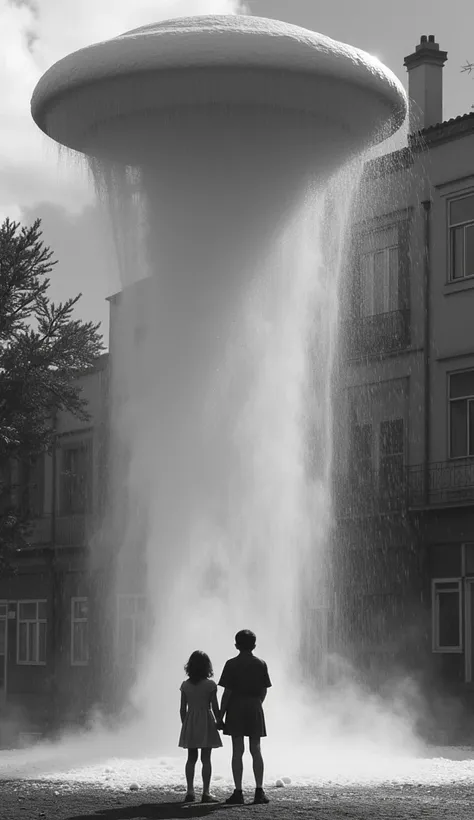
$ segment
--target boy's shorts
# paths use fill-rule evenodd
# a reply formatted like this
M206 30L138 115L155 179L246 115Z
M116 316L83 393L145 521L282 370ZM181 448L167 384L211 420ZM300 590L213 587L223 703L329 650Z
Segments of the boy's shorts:
M245 697L232 695L227 710L224 725L224 734L233 737L266 737L266 730L265 719L261 699L257 697Z

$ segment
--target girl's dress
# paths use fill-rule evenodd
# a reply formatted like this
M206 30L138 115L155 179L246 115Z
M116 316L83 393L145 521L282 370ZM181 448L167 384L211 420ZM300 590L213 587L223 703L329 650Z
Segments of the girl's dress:
M213 680L205 679L194 685L189 679L181 684L180 691L186 695L187 705L187 712L182 725L179 741L179 747L187 749L218 748L222 746L222 741L219 734L214 717L211 711L211 700L213 695L217 690L217 685Z

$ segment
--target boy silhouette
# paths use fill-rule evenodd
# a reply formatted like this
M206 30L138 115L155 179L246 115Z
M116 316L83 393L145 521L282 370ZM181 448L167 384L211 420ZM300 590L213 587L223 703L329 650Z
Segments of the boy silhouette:
M255 804L265 804L269 802L263 788L264 765L260 744L261 738L266 736L265 718L262 705L271 684L266 663L252 654L256 644L256 636L251 630L240 630L235 637L235 645L240 654L225 663L219 682L224 689L221 704L221 725L225 735L232 736L232 770L235 788L233 794L226 800L228 804L244 804L242 788L244 738L249 737L249 747L253 762L253 769L256 785L254 799Z

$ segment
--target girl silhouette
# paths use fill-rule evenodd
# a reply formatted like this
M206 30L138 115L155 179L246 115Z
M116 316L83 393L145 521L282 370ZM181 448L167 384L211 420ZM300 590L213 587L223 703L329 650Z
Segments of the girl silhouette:
M187 678L180 686L181 700L180 713L182 724L178 747L188 749L188 757L185 768L187 791L184 802L195 802L194 782L195 768L198 757L198 750L201 750L203 790L201 802L206 803L220 802L210 794L211 768L211 750L223 746L216 725L221 720L217 699L217 684L212 680L213 670L209 655L200 651L195 651L191 655L185 667Z

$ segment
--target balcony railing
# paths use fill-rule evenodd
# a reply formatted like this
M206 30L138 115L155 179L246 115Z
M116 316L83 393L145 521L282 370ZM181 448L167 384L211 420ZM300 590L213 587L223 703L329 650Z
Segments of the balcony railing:
M434 506L462 506L474 504L474 459L469 460L430 463L427 468L421 465L408 468L408 490L409 504L412 509Z
M334 498L336 515L341 518L356 518L399 513L404 511L444 507L452 507L474 505L474 459L459 461L439 462L429 464L427 469L424 465L409 466L394 474L372 472L363 476L334 476Z
M86 544L91 525L91 516L81 514L68 516L58 515L53 522L52 515L46 515L40 518L34 520L27 539L30 544L41 545L52 544L54 539L54 544L58 546L82 546Z
M334 496L336 515L342 518L357 518L401 512L406 509L407 501L405 471L391 476L381 472L372 472L364 477L336 476L334 482Z
M356 319L347 325L346 332L346 354L348 358L356 358L364 356L374 356L383 355L405 349L410 345L410 310L399 310L390 312Z

